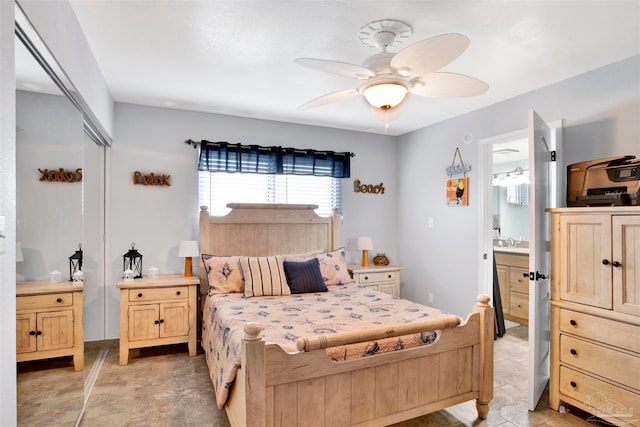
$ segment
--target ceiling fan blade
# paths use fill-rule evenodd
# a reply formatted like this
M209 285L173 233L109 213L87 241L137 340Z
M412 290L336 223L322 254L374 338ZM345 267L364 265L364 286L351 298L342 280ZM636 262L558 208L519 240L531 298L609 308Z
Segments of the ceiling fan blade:
M425 39L407 47L396 54L391 61L391 67L397 70L403 70L411 77L418 77L439 70L450 63L461 55L466 49L470 42L468 38L461 34L453 33L449 33Z
M300 65L317 70L326 72L342 76L364 80L375 76L374 72L364 67L357 65L343 62L328 60L309 58L298 58L294 61Z
M359 94L358 89L349 89L340 91L327 94L314 99L298 107L298 110L305 110L315 108L322 106L345 99L352 96Z
M432 73L420 77L411 90L412 93L422 96L435 98L448 97L467 97L480 95L486 92L490 88L488 84L480 80L470 76L461 74L442 72Z

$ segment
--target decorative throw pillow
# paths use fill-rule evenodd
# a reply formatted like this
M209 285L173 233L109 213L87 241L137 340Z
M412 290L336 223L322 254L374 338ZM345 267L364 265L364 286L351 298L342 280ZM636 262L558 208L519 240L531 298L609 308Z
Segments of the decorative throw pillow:
M292 294L322 292L327 292L328 290L324 283L320 270L319 262L317 258L312 258L307 261L298 262L288 261L283 261L284 269L288 284Z
M312 258L317 258L319 262L321 274L325 285L330 285L347 284L353 282L347 268L347 265L345 259L345 248L341 247L333 251L311 255L302 255L286 256L286 261L305 261Z
M239 262L240 256L217 256L206 254L202 254L202 258L206 273L209 286L209 294L240 293L244 291L243 278Z
M256 257L241 257L239 261L241 267L244 280L244 289L245 297L285 295L290 295L291 293L286 281L286 277L283 264L283 256Z

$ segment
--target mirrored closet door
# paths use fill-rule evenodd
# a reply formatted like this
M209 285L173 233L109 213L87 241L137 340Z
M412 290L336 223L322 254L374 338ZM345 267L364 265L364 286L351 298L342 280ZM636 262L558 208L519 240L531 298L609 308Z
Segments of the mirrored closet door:
M104 224L104 146L96 143L73 88L26 19L16 6L16 248L17 312L17 353L18 425L44 425L54 419L57 424L74 425L81 414L86 400L89 375L104 338L103 232ZM41 287L56 287L55 293L39 294L32 289ZM83 352L67 355L69 347L79 344ZM20 290L27 290L26 298L20 299ZM71 294L56 289L71 288Z

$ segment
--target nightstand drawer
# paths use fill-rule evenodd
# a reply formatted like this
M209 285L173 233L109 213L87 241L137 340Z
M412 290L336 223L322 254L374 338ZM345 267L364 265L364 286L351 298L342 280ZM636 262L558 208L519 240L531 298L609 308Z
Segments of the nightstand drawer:
M636 389L640 389L640 357L625 353L565 335L560 335L560 361L565 364L578 368Z
M640 353L640 343L638 326L586 314L564 309L560 309L560 331L582 337L586 339L595 339L604 343L635 352Z
M561 365L560 370L560 392L565 395L585 405L595 408L598 412L611 413L619 416L624 420L625 411L633 411L633 408L637 408L640 399L640 395L565 367Z
M133 302L140 301L169 300L167 299L176 300L188 299L189 293L188 287L171 287L147 288L129 289L129 301Z
M71 306L73 305L73 293L68 293L50 294L42 295L22 296L16 297L16 310L23 310L58 307Z
M363 284L372 283L387 282L391 282L396 281L399 273L397 272L390 271L388 272L374 272L360 273L358 279L359 283Z

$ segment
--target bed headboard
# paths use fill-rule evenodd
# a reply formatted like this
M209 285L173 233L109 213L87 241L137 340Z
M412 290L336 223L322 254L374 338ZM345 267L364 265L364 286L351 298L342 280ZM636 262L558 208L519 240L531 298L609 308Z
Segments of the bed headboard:
M201 254L259 256L304 253L316 250L330 251L339 248L341 244L340 229L340 216L337 210L329 217L320 217L314 211L317 205L285 204L238 204L234 203L227 206L232 209L226 216L210 216L207 206L201 206L199 223L200 235L200 250ZM201 264L201 278L206 284L206 274Z

